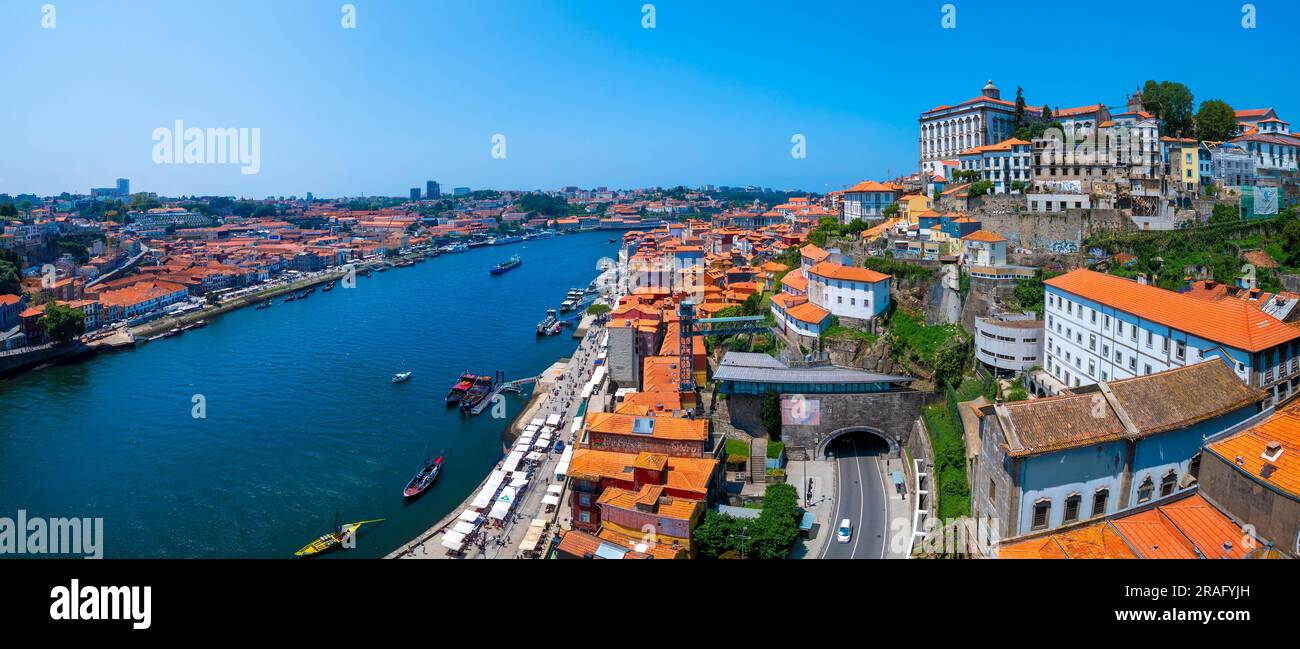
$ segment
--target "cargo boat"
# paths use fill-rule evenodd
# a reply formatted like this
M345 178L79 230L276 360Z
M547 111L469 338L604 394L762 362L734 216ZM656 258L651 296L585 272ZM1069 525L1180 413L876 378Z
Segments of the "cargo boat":
M517 267L522 264L522 260L518 255L514 255L510 259L495 266L490 270L490 274L495 275L503 274Z

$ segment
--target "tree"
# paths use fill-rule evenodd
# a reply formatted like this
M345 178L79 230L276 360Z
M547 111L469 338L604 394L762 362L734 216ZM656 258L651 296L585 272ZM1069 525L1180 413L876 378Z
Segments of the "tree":
M1226 141L1236 136L1238 129L1234 109L1226 102L1216 99L1211 99L1202 102L1196 114L1195 121L1196 137L1203 141Z
M0 294L4 294L21 295L21 278L18 266L6 260L0 260Z
M1042 122L1046 123L1050 123L1053 118L1053 113L1051 109L1048 105L1044 104L1041 115Z
M1026 103L1023 96L1023 89L1018 86L1016 92L1014 123L1014 130L1018 130L1025 125L1025 121Z
M1188 137L1193 135L1193 115L1194 97L1186 85L1176 82L1147 80L1142 91L1142 107L1162 122L1165 132L1174 137Z
M789 553L791 547L798 536L801 513L798 504L798 493L792 485L785 483L768 484L764 493L763 508L758 518L751 521L747 528L751 549L748 556L759 559L784 559Z
M1212 225L1238 222L1240 220L1240 216L1238 208L1232 205L1221 203L1217 203L1214 207L1208 223Z
M10 202L0 203L0 219L16 219L19 215L18 211L14 204Z
M733 517L710 510L706 510L703 519L693 532L692 536L696 544L698 555L703 558L716 558L728 551L730 545L729 540L736 527L737 520Z
M765 429L772 440L777 441L781 440L782 415L780 395L773 390L767 392L764 396L761 408L761 416Z
M46 304L45 314L37 320L37 324L45 330L47 337L56 342L63 343L74 339L85 332L84 315L82 311L53 302Z

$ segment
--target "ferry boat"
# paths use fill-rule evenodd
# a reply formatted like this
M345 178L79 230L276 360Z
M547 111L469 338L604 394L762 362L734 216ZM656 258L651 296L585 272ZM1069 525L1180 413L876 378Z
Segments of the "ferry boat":
M502 274L519 266L522 262L521 258L517 255L513 255L510 259L495 266L490 270L490 274L495 275Z
M501 245L519 242L524 240L523 236L515 235L505 235L503 236L498 236L492 240L492 245Z
M547 335L548 330L557 322L557 315L555 309L548 309L546 318L539 322L536 329L538 335Z
M180 335L184 330L178 327L174 327L160 335L159 338L168 338Z
M474 239L465 244L469 248L475 248L484 246L489 245L489 241L486 239Z
M478 377L475 373L466 372L462 374L459 380L451 389L445 397L445 405L448 407L458 405L464 396L474 384Z
M468 251L469 247L466 243L455 243L442 247L441 251L445 253L456 253Z
M407 484L403 492L404 498L412 498L421 494L435 481L440 474L442 466L443 456L441 454L435 459L428 461L425 465Z
M560 312L567 312L575 310L578 306L579 302L571 298L563 301L560 306Z
M412 375L411 371L396 373L392 378L392 383L401 383L406 381L410 379Z
M335 285L335 281L329 281L322 289L323 292L327 292L332 291Z
M556 232L553 230L544 230L528 234L525 237L526 240L550 238L556 236Z
M478 376L474 383L464 395L460 402L460 407L464 410L469 410L489 396L493 388L493 377L489 376Z

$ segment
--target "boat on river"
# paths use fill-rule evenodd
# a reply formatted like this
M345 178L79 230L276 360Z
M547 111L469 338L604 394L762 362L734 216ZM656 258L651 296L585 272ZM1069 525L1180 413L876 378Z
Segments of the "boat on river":
M470 410L475 406L485 399L492 393L494 384L493 376L478 376L473 384L461 399L460 404L461 408L465 410Z
M309 557L318 555L340 547L351 547L351 543L345 544L344 541L350 539L360 527L366 524L381 522L386 519L372 519L349 523L340 526L336 523L334 531L328 533L321 536L304 546L294 554L298 557Z
M499 263L490 270L490 274L495 275L503 274L517 267L522 264L522 260L518 255L514 255L507 261Z
M461 375L457 383L451 389L445 397L445 405L448 407L458 405L465 395L474 384L478 377L476 373L466 372Z
M429 460L425 465L407 484L404 490L403 494L405 498L412 498L421 494L428 489L440 474L443 460L443 455L439 455L436 459Z
M546 318L539 322L536 328L537 335L549 335L548 332L557 321L557 314L555 309L548 309Z
M405 372L400 372L396 374L392 377L392 383L401 383L409 380L413 374L410 370Z

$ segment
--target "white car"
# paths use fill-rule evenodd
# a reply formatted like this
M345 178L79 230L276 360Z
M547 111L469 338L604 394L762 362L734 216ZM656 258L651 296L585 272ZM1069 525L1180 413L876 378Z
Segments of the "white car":
M841 543L848 543L852 536L852 525L849 519L843 519L840 524L837 530L837 541Z

